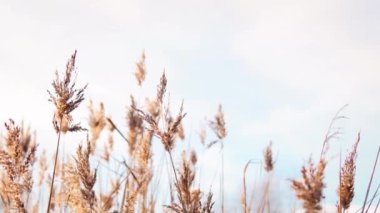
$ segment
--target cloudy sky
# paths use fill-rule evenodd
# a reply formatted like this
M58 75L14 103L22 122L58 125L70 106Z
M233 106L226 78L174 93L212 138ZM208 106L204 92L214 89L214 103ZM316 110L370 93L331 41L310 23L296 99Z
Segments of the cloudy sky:
M288 187L287 178L298 178L301 165L311 156L318 157L328 125L335 112L345 104L350 104L342 113L349 118L337 122L336 127L342 128L342 135L331 143L327 173L326 203L334 204L336 200L337 169L340 149L344 155L355 141L358 131L362 132L362 140L359 148L356 204L361 205L380 138L380 71L380 2L372 0L354 1L332 0L281 0L224 0L160 1L102 0L32 1L0 0L0 95L2 102L0 109L0 121L6 121L9 117L19 120L23 119L37 130L40 146L52 150L55 145L53 130L50 125L53 109L46 92L50 86L55 70L63 70L66 60L74 50L78 50L78 84L90 83L85 96L97 102L105 102L107 112L122 123L125 109L131 93L142 97L154 94L156 85L163 70L167 73L171 100L175 103L185 99L185 109L188 113L186 127L191 143L199 143L196 135L205 116L211 119L220 102L224 107L229 135L225 143L225 153L227 188L231 198L238 200L241 187L241 175L245 163L250 159L260 159L264 146L272 139L276 156L276 176L285 192ZM134 64L142 52L146 52L148 77L143 88L136 87L133 76ZM85 120L86 110L83 106L77 117ZM211 163L205 163L205 167L216 167ZM209 153L210 160L218 154ZM231 204L231 208L237 208L239 204Z

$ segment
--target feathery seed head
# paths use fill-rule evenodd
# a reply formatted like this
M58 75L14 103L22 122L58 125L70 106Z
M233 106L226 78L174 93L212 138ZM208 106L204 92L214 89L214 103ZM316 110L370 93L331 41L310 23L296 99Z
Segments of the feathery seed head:
M138 83L139 86L141 86L143 81L145 80L146 73L145 58L145 52L143 52L140 59L136 64L136 69L134 74Z
M101 133L105 127L107 122L106 121L104 106L102 102L99 105L98 109L94 109L93 104L94 103L90 100L88 108L90 113L89 115L89 119L88 123L90 128L91 140L91 154L94 154L95 150L96 142L100 136Z
M358 136L356 141L351 151L347 156L344 163L343 167L341 168L340 175L340 185L338 189L338 193L340 201L340 207L346 210L350 207L350 204L354 196L354 186L356 169L357 147L360 141L360 133L358 133Z
M315 166L310 157L308 167L303 166L301 170L303 180L291 180L291 187L295 190L297 198L303 201L303 206L306 212L311 213L317 212L322 209L321 205L321 201L324 197L323 192L324 187L325 189L324 176L324 171L326 164L325 159L321 158L317 166Z
M265 149L263 155L264 153L264 168L266 172L269 172L273 170L274 162L273 163L272 148L272 142L270 142L268 146Z
M157 96L156 98L157 102L161 103L163 102L163 98L166 91L167 81L166 74L165 76L165 71L164 71L160 79L160 83L157 87Z
M28 193L31 192L33 183L32 178L32 173L31 168L34 162L36 149L36 145L32 143L23 137L22 128L16 125L13 120L10 120L5 126L7 130L7 134L5 138L5 146L0 149L0 165L4 168L5 175L2 179L7 186L6 192L9 197L11 207L15 209L19 212L26 212L25 207L24 193ZM25 145L26 142L29 145Z
M72 124L72 118L70 114L73 110L75 110L84 99L84 90L86 89L87 85L82 88L77 89L75 83L75 77L73 80L73 75L76 74L75 66L76 54L76 50L67 63L65 72L62 78L60 76L56 71L56 78L52 83L54 94L48 90L49 96L50 96L49 100L55 105L56 109L53 120L53 124L56 131L62 131L64 134L68 131L72 131L72 132L84 130L79 124Z
M129 153L132 157L132 155L136 148L137 139L139 135L143 132L143 120L136 110L136 104L133 96L131 96L131 104L129 108L128 107L127 115L126 120L127 118L127 124L129 129L128 136Z
M210 121L210 126L215 133L219 139L220 140L224 139L227 135L226 127L225 126L224 113L222 107L222 105L219 105L217 114L215 116L213 121Z

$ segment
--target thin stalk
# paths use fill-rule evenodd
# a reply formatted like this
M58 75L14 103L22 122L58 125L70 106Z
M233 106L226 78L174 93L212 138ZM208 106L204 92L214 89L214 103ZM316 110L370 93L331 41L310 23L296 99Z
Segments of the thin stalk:
M338 213L342 213L342 209L343 211L343 213L344 213L344 210L341 205L341 189L340 191L342 184L342 176L341 172L342 166L342 156L341 145L340 147L340 151L339 166L339 183L338 194L339 198L338 209Z
M125 199L127 191L128 185L129 184L128 180L126 180L123 193L122 201L120 209L120 212L123 212L124 205L125 203ZM127 177L128 179L128 174Z
M47 213L51 212L50 211L50 207L52 195L54 184L55 175L56 171L57 159L58 161L59 148L61 133L61 131L62 119L61 119L58 131L58 135L56 151L55 159L54 164L52 179L50 190L49 199L47 209Z
M243 203L244 213L248 213L247 202L247 193L246 178L246 174L249 164L253 163L251 161L251 160L247 162L244 168L243 177Z
M375 162L374 166L372 170L372 172L369 184L367 188L367 190L364 202L362 207L362 211L361 212L363 213L365 209L366 204L368 197L372 182L373 178L376 168L377 162L379 157L380 151L380 146L379 146Z
M268 179L265 183L264 188L264 192L261 199L260 204L259 204L257 212L263 213L265 209L266 206L268 206L268 210L270 213L269 200L268 196L269 192L270 182L270 178L268 175Z
M113 191L112 190L112 194L118 194L119 189L118 188ZM127 180L128 179L128 175L127 174L125 178L124 176L124 178L120 183L120 184ZM110 198L109 196L105 202L104 201L105 204L109 202L112 198L112 196L110 196Z
M129 145L129 141L128 140L123 134L120 130L114 123L110 118L106 118L107 120L111 125L119 134Z
M171 168L167 166L166 166L166 170L168 178L169 183L170 195L170 202L173 203L174 203L174 192L172 184L173 180L172 182ZM165 154L166 154L164 150L165 160L165 165L167 165L168 162L166 161L168 161Z
M245 164L244 168L243 177L243 201L244 213L248 213L250 208L248 208L247 199L247 183L246 178L247 180L246 176L248 168L251 163L255 163L251 160L250 160Z
M372 203L377 196L378 196L378 192L380 187L380 184L379 184L376 189L371 199L367 208L366 212L368 212L370 207L371 207Z
M341 116L340 113L349 105L347 104L346 104L338 110L331 121L329 125L327 133L326 133L322 148L321 152L320 159L322 159L328 148L328 142L333 138L334 138L340 134L340 132L339 130L332 132L333 126L334 124L337 120L346 118L345 116Z
M377 210L380 204L380 197L378 201L375 209L374 212L377 212Z
M263 162L259 161L257 161L252 163L260 165L258 172L257 170L256 172L256 176L259 177L261 176L262 168L263 170L262 166ZM249 213L252 208L253 210L254 204L254 197L253 195L255 194L252 194L248 204L248 210L250 211L248 211ZM253 182L253 188L256 188L257 184L257 179L255 178ZM253 192L255 191L253 190L252 190Z
M134 180L137 182L138 186L137 190L140 190L141 184L132 170L125 161L123 163L129 172L127 176L128 179L129 174L131 174ZM125 199L127 191L128 185L129 183L127 179L125 185L125 186L123 194L122 203L121 207L120 212L123 212L124 205L125 203Z
M221 181L220 185L221 191L221 212L224 213L224 155L223 142L220 144L222 144L221 157L222 158L221 161L222 159L221 165L222 169L221 167Z

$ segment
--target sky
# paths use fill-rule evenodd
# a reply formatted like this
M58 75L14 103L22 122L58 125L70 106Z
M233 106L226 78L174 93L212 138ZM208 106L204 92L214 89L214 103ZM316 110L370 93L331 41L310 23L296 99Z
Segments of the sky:
M325 203L335 205L336 193L340 150L345 155L355 141L359 130L362 136L357 163L357 192L354 202L356 206L362 203L379 142L380 108L379 92L380 88L380 2L371 0L356 1L330 0L268 0L264 1L248 0L137 1L129 0L92 0L42 1L0 0L0 95L2 102L0 109L0 121L5 122L9 118L24 120L36 129L40 146L52 151L55 147L54 132L50 124L54 108L47 100L55 70L63 71L66 61L74 51L78 50L78 85L89 83L85 98L98 102L104 101L107 113L122 124L130 94L136 94L140 102L144 101L143 97L154 95L159 78L164 69L168 77L170 98L174 106L184 100L185 110L188 114L185 127L189 136L188 143L196 147L199 141L196 135L206 118L211 119L216 111L219 103L223 105L227 122L228 136L225 141L226 189L231 200L230 209L238 208L243 167L249 159L262 159L262 151L269 141L273 141L273 148L276 155L275 175L285 195L290 194L288 178L300 178L300 169L310 156L317 158L329 124L337 110L348 103L342 114L349 118L340 120L334 126L341 129L342 133L339 138L331 142L326 177L327 184ZM143 51L146 55L147 79L143 88L137 87L133 75L135 63ZM218 157L218 152L210 151L204 158L204 167L213 169L218 166L211 159ZM77 111L77 119L86 121L86 104ZM379 184L379 171L373 184Z

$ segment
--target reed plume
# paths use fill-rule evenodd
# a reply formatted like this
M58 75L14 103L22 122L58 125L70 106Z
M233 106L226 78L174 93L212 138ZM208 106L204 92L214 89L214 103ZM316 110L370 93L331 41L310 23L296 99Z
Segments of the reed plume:
M90 157L91 147L89 140L87 143L87 147L84 151L82 147L80 144L77 150L77 156L75 160L76 164L76 173L79 177L82 186L80 190L81 191L81 195L83 200L86 201L86 208L91 210L92 211L96 202L97 198L96 199L95 193L93 189L94 186L96 181L96 169L95 171L91 171L89 158Z
M8 209L19 212L26 212L27 204L24 195L31 192L33 183L32 176L32 166L34 162L36 149L36 144L30 142L30 140L24 135L21 127L17 126L13 120L9 120L5 125L7 132L5 140L5 147L1 148L0 153L0 165L4 168L5 174L2 180L5 187L4 189L9 201L9 205L7 204Z
M166 91L167 81L164 71L160 79L160 82L157 87L156 100L149 106L148 104L148 112L135 108L139 115L148 125L146 128L149 133L159 138L169 156L171 166L174 172L175 184L178 185L179 183L172 155L172 151L174 148L176 139L179 135L180 128L183 118L187 115L183 111L183 101L180 107L178 114L173 118L169 109L169 103L164 109L163 100ZM180 192L180 203L182 206L182 210L186 211L182 198L182 194ZM160 126L160 120L162 117L162 129Z
M95 184L96 180L96 170L92 171L90 167L90 160L91 148L90 141L87 141L87 145L85 149L80 144L76 151L76 155L73 160L69 160L65 165L63 169L64 171L61 178L62 180L61 190L56 196L53 202L56 204L61 204L66 205L72 210L76 212L95 212L102 208L97 203L97 198L95 192L93 188Z
M96 141L98 140L101 133L105 127L107 122L106 121L104 106L102 102L99 104L98 109L94 109L93 102L90 100L88 108L90 114L89 115L89 119L88 123L90 128L90 132L91 138L90 136L91 146L91 154L94 154L96 145Z
M319 212L322 208L321 201L324 197L323 190L326 186L324 182L324 171L326 166L326 162L323 158L319 161L317 165L315 166L310 158L308 163L308 167L304 166L302 167L301 172L303 180L291 180L291 187L295 190L297 198L303 201L303 205L305 212L310 213Z
M79 123L75 124L71 121L73 120L71 114L79 105L84 99L84 91L88 85L78 89L76 87L75 78L72 76L76 74L75 66L76 58L76 50L68 61L66 65L66 70L62 78L59 75L56 71L56 77L52 84L54 92L54 94L48 90L48 93L50 97L49 101L50 101L54 104L56 109L53 118L53 126L58 134L57 145L51 185L49 199L48 203L47 212L50 212L50 205L51 201L56 170L61 133L81 131L84 130Z
M186 113L183 113L183 101L180 107L180 109L177 115L174 119L171 116L168 107L163 114L164 122L164 128L159 128L158 121L156 118L151 115L151 113L147 113L139 109L135 108L135 110L139 113L141 117L145 122L149 124L148 130L152 132L160 139L163 144L166 151L170 152L174 148L176 136L178 136L178 133L182 120L186 115ZM166 78L165 73L163 73L160 80L160 83L157 88L157 97L156 102L161 104L158 106L162 108L162 103L164 94L166 90L166 86L167 82ZM162 110L159 111L162 112Z
M76 59L76 50L69 60L66 65L66 70L62 78L60 76L56 70L56 77L52 84L54 93L48 90L48 93L50 97L49 100L51 102L55 105L56 109L53 119L53 125L56 131L65 133L68 132L72 132L84 130L79 123L75 124L71 121L73 121L71 114L80 104L84 99L84 91L88 85L78 89L76 88L75 77L72 75L76 75L76 69L75 65Z
M348 209L355 195L354 190L356 168L357 148L360 141L360 133L358 133L358 136L356 141L351 151L347 156L344 162L344 164L340 171L340 184L338 190L337 190L339 198L338 208L338 212L342 212Z
M52 204L56 204L61 203L66 205L76 212L86 212L86 201L82 199L81 186L81 182L80 177L77 173L77 171L75 163L71 160L65 164L64 173L62 177L61 176L62 180L63 187L62 185L61 190L56 196L55 194L55 198L52 203Z
M226 125L224 117L224 113L222 107L222 105L219 105L218 110L215 116L214 115L214 120L210 121L209 125L216 135L218 139L218 140L215 141L210 143L207 147L208 148L212 147L215 144L219 142L221 146L221 165L220 184L221 208L221 212L224 213L224 144L223 140L227 135Z
M210 121L210 126L211 128L217 136L219 140L223 140L227 135L226 125L224 117L224 113L223 110L222 105L218 105L218 110L215 116L214 115L214 120Z
M274 164L273 160L272 151L272 142L270 142L268 146L265 149L263 154L264 156L264 168L266 172L271 172L273 169Z
M129 108L128 108L126 120L127 120L127 125L129 129L127 139L128 137L129 155L132 156L136 148L136 144L138 139L138 136L142 134L143 130L143 121L141 117L135 109L136 109L136 103L133 96L131 96L131 103Z
M195 166L197 162L197 157L195 151L192 150L189 156L186 155L186 151L182 153L182 159L181 166L178 172L179 174L179 181L175 184L177 191L178 195L178 199L180 203L174 202L173 201L171 205L165 206L169 209L175 212L181 213L183 212L196 213L211 212L213 204L212 199L212 194L209 194L206 200L202 203L202 193L200 189L192 187L195 179Z
M136 69L134 74L138 83L138 84L140 87L145 79L146 73L145 59L146 57L144 51L141 56L141 57L137 63L136 61Z
M270 202L269 195L270 191L271 177L274 166L274 163L272 153L272 141L270 141L270 142L264 150L263 154L264 160L264 169L268 174L267 179L264 184L264 189L260 204L259 204L258 208L258 212L264 212L265 208L266 207L267 207L267 211L270 212Z

